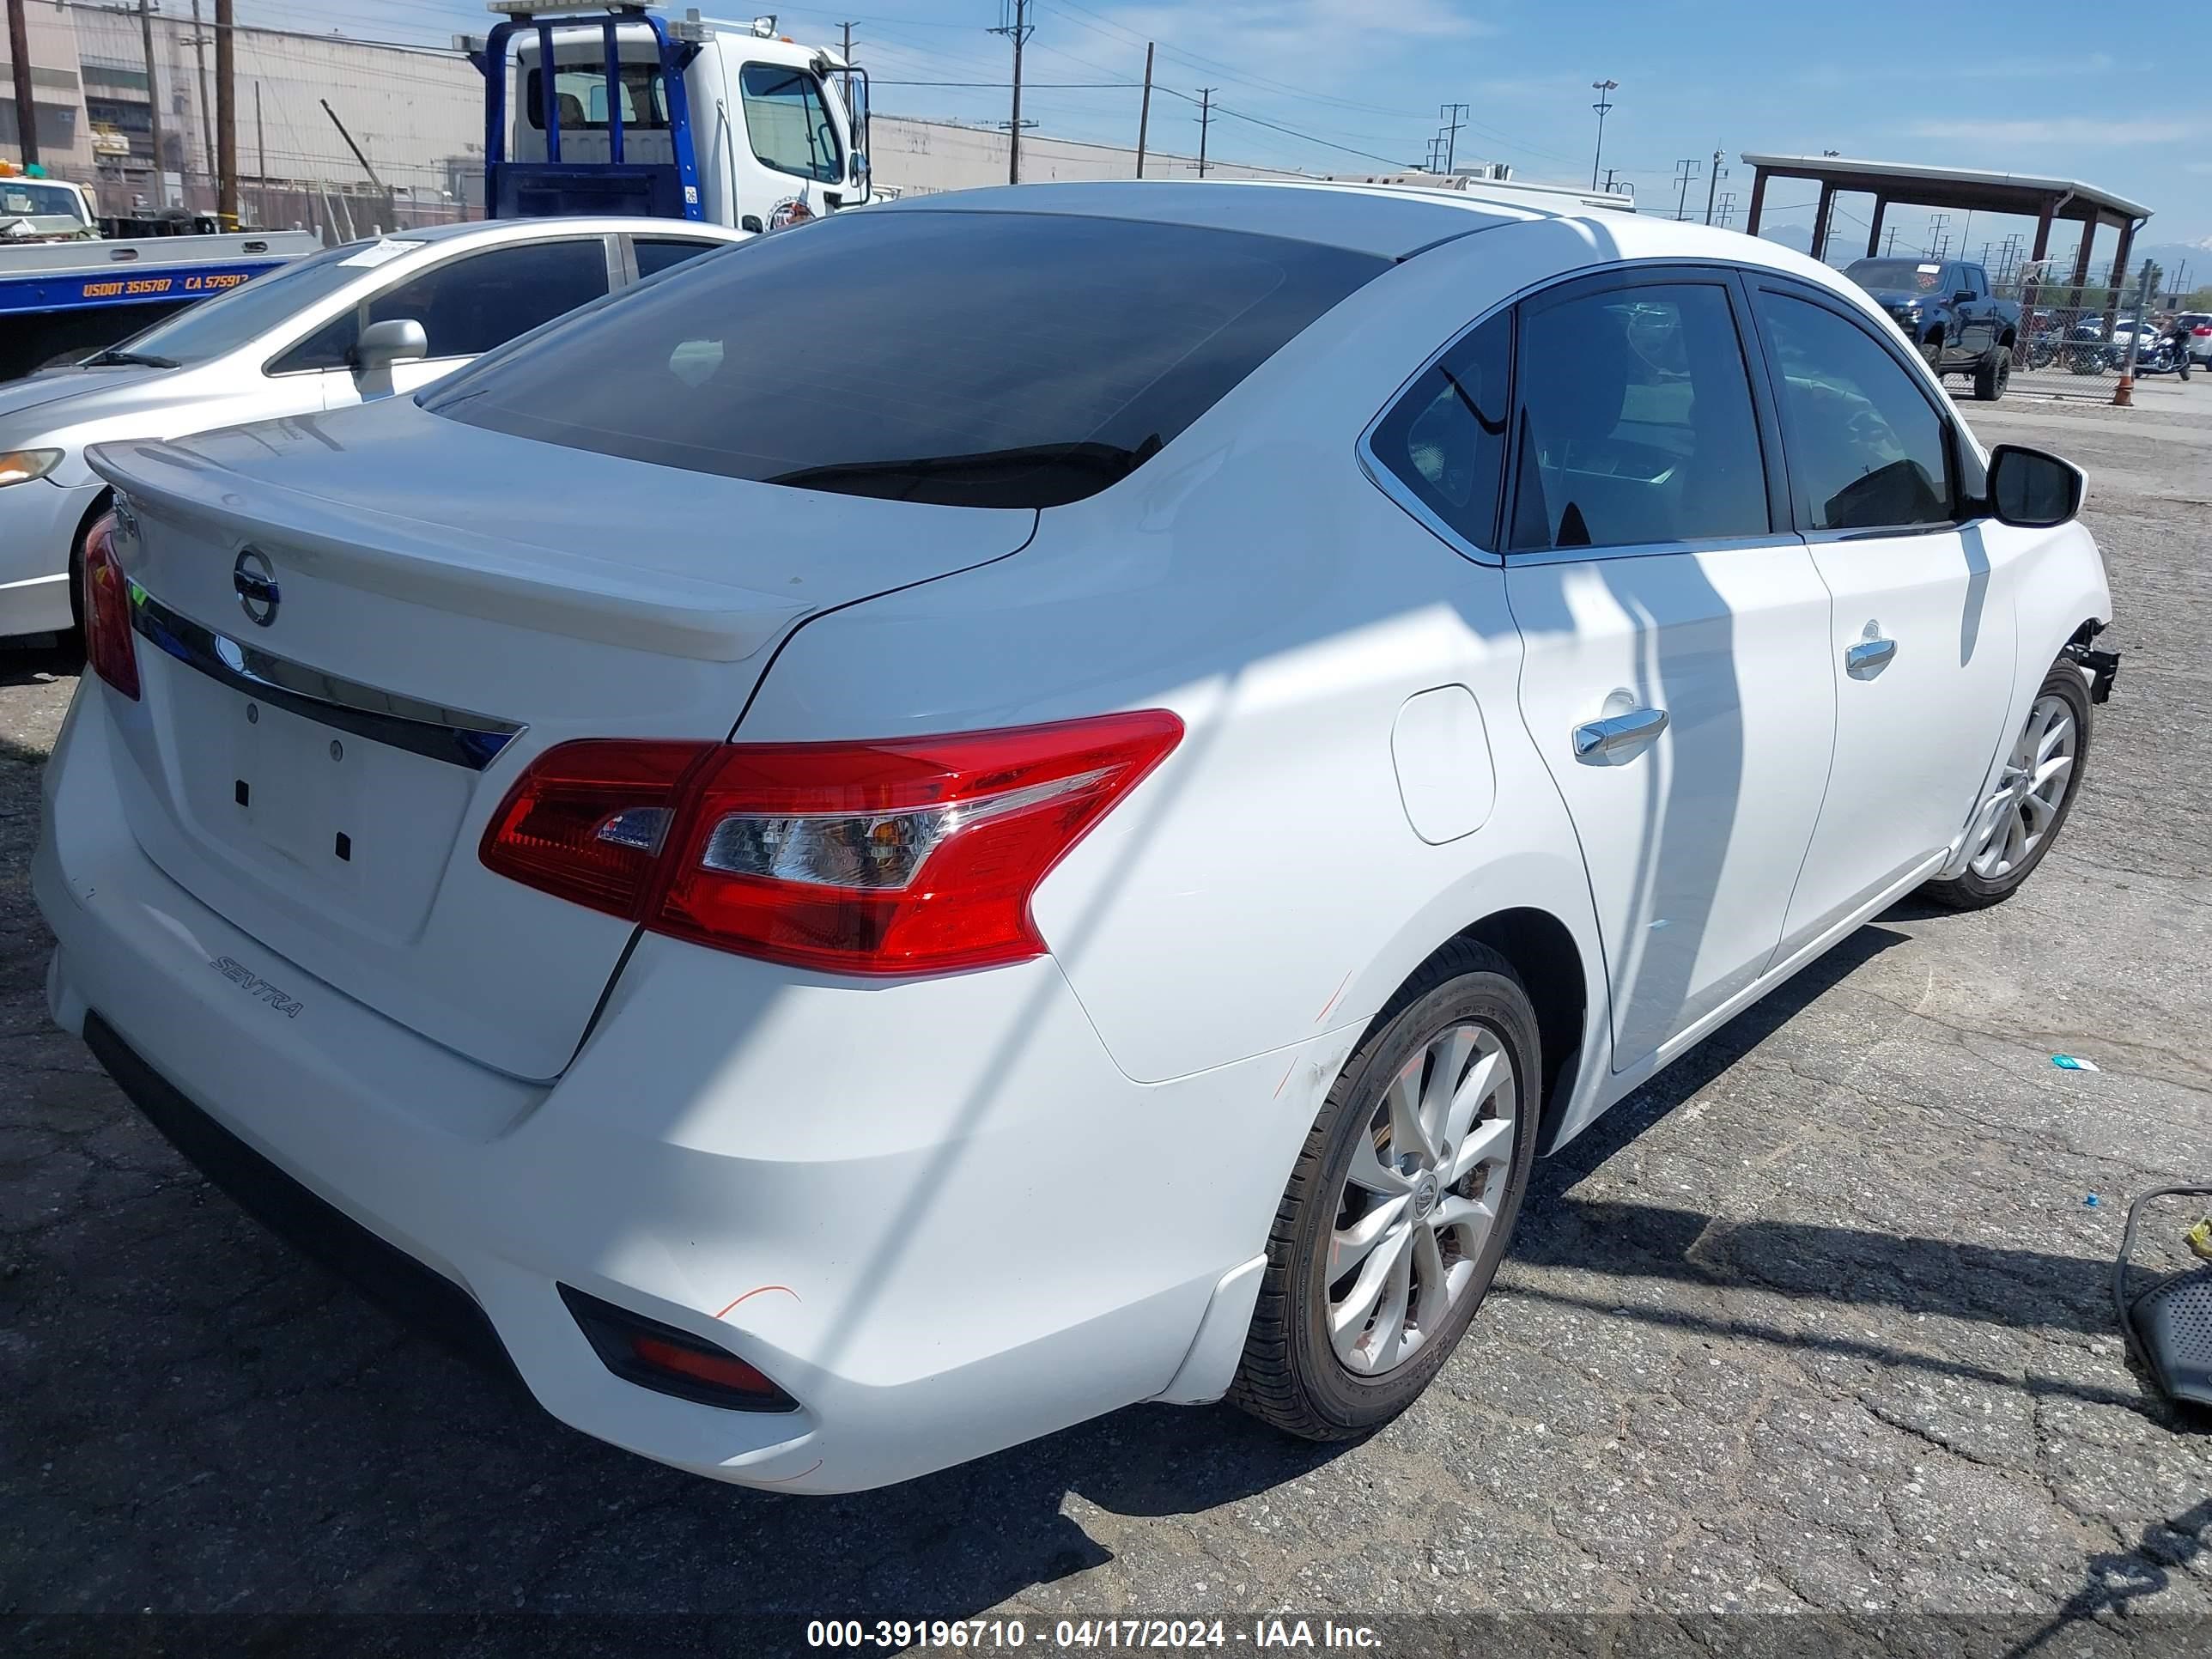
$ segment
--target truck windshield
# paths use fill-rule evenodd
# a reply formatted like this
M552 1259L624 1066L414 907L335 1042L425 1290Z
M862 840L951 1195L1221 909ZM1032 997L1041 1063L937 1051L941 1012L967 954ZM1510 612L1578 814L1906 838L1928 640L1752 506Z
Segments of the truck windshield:
M1868 289L1929 292L1936 289L1942 270L1941 262L1905 258L1872 258L1857 260L1846 268L1846 276Z
M56 185L21 179L11 179L0 182L0 219L24 216L65 217L82 225L92 222L84 210L82 199L75 191Z
M113 357L157 358L182 367L204 362L237 349L295 313L366 275L365 254L380 244L362 242L330 249L270 271L212 299L198 301L112 349Z
M1378 257L1326 246L1200 227L1052 214L888 208L766 235L732 257L704 258L532 337L528 351L500 353L422 401L434 414L527 438L685 470L822 490L950 505L1044 508L1085 497L1129 475L1324 312L1389 265Z

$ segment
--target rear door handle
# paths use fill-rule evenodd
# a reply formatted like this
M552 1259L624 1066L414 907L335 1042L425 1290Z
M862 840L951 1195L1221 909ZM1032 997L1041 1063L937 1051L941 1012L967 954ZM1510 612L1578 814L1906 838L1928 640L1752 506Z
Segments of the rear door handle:
M1575 758L1583 764L1616 766L1632 760L1668 728L1669 717L1665 708L1643 707L1577 726L1571 735Z
M1898 646L1893 639L1869 636L1850 646L1844 653L1846 672L1850 677L1863 680L1873 678L1881 672L1895 656Z

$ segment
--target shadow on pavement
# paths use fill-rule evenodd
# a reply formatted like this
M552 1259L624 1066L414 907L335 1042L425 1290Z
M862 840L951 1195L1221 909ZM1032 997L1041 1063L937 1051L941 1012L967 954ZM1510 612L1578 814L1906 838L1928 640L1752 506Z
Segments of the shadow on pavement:
M199 1353L192 1370L250 1374L249 1395L205 1418L129 1364L125 1325L104 1319L40 1341L57 1369L17 1397L25 1428L78 1460L18 1497L12 1529L89 1547L86 1492L109 1489L105 1548L131 1548L149 1565L105 1580L134 1605L159 1587L185 1607L209 1605L191 1565L197 1539L220 1540L223 1561L262 1564L228 1601L236 1612L374 1607L396 1558L412 1564L388 1588L415 1607L879 1616L970 1615L1017 1596L1052 1606L1051 1585L1110 1559L1083 1522L1088 1505L1127 1516L1168 1517L1261 1501L1343 1450L1287 1440L1231 1408L1134 1407L975 1463L878 1492L816 1499L723 1487L633 1458L522 1410L492 1381L381 1324L192 1182L170 1182L158 1199L185 1264L223 1264L246 1289L185 1314ZM1517 1261L1884 1304L1902 1312L2094 1328L2094 1266L2062 1257L1827 1227L1753 1221L1726 1228L1723 1249L1697 1251L1711 1218L1692 1211L1575 1199L1573 1184L1901 934L1868 927L1653 1081L1539 1170L1514 1246ZM104 1605L100 1568L27 1570L19 1554L14 1605ZM1791 1345L1828 1340L1734 1322L1728 1335ZM1944 1369L1948 1364L1863 1343L1869 1361ZM116 1239L94 1251L124 1267L152 1241ZM1525 1289L1516 1291L1607 1317L1613 1306ZM1198 1561L1190 1572L1237 1582L1240 1563ZM1694 1328L1698 1318L1644 1308L1626 1316ZM143 1468L147 1437L181 1448ZM115 1399L85 1379L123 1377Z

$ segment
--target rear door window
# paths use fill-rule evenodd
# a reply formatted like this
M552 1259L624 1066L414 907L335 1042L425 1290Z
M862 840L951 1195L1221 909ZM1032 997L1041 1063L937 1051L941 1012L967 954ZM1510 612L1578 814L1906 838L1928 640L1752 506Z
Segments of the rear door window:
M1696 542L1762 535L1771 530L1763 457L1747 368L1727 289L1717 283L1666 283L1587 291L1528 307L1521 328L1517 457L1510 549L1526 550Z
M718 241L638 237L631 241L637 276L641 280L718 248L731 245Z
M748 243L739 255L699 260L543 337L538 348L464 372L423 401L434 413L526 437L697 471L852 494L980 507L1050 507L1092 495L1134 471L1325 311L1386 268L1387 259L1331 246L1199 227L1071 216L898 207L846 215Z

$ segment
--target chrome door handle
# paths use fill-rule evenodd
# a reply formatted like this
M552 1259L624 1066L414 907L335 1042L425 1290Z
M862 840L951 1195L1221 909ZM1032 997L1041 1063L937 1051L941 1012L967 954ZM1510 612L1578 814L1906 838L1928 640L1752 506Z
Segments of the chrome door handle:
M1571 735L1574 757L1582 763L1595 765L1621 765L1632 759L1667 729L1670 717L1664 708L1645 707L1576 726Z
M1856 679L1869 679L1879 674L1896 655L1897 643L1888 638L1869 637L1850 645L1844 653L1847 675Z

